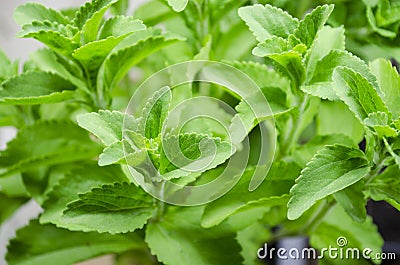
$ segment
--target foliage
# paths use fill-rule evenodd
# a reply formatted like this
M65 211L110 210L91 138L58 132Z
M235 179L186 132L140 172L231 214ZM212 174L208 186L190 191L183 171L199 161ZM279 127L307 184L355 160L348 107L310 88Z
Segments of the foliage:
M300 235L309 237L311 246L319 250L336 243L337 237L344 236L350 241L348 247L372 249L371 258L382 249L383 241L365 208L368 200L385 201L400 210L400 194L398 177L400 170L400 76L388 59L399 59L399 2L386 0L366 1L332 1L338 3L314 6L317 1L302 1L299 7L293 1L181 0L150 0L136 10L133 16L126 15L128 1L108 0L94 0L75 10L55 10L36 3L23 4L15 10L14 19L21 27L18 37L35 39L44 44L44 48L34 52L19 71L17 62L13 62L0 51L0 126L14 126L19 132L0 154L0 221L4 221L27 200L33 198L44 209L38 218L19 230L8 246L7 261L11 264L70 264L108 253L114 253L119 263L125 257L144 264L259 264L256 258L258 248L265 242L271 243L285 236ZM172 87L155 80L155 88L140 95L140 101L127 104L144 80L165 67L191 60L214 60L241 71L259 88L259 92L244 96L228 90L221 84L190 83ZM230 161L247 150L246 141L250 150L247 164L239 174L228 172L233 188L222 197L216 195L220 190L209 190L206 195L213 199L207 204L188 207L168 204L167 200L177 194L189 200L191 194L182 188L202 186L213 181L228 168ZM262 133L265 127L271 128L269 136L277 138L274 154L268 160L262 154L271 148L263 144ZM166 72L171 83L185 76L202 76L205 66L178 73ZM238 142L228 137L238 123L243 125L246 136ZM208 98L186 108L178 108L179 104L198 97ZM160 187L158 200L150 195L148 183ZM266 179L253 191L253 177L259 174ZM257 109L263 108L263 97L269 102L269 110L262 109L263 116L256 116ZM183 129L174 126L191 114L198 119L188 119ZM219 118L218 125L204 118L206 112ZM320 264L339 264L337 260L324 259ZM125 111L130 104L137 105L137 111Z

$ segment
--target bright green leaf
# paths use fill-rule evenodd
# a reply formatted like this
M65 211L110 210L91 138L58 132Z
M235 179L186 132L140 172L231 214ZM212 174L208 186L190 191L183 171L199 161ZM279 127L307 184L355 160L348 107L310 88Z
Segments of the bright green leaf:
M366 11L366 16L369 23L373 30L380 35L387 38L395 38L397 34L395 32L382 28L377 25L376 19L371 7L367 6Z
M253 53L255 56L262 57L266 57L269 55L274 54L278 54L286 52L289 50L289 46L288 41L280 37L274 36L265 41L265 42L258 44L256 48L254 48Z
M334 8L334 5L322 5L324 6L319 6L312 11L311 13L307 14L304 20L300 21L299 25L294 34L300 41L308 47L312 45L318 33L322 28L325 24L328 19Z
M23 38L33 38L41 42L46 45L53 50L69 57L73 50L79 47L79 44L72 39L77 32L77 29L69 25L66 26L62 24L59 24L45 20L44 22L37 21L33 21L32 24L27 24L23 26L21 31L17 34L18 37Z
M98 39L105 39L112 36L116 38L126 35L133 32L142 30L146 29L146 27L141 20L135 19L133 17L129 16L115 16L115 17L108 19L104 24L100 30Z
M296 181L296 183L291 190L291 198L288 204L288 217L291 221L299 217L319 200L322 199L355 183L364 177L370 170L366 157L360 150L342 145L327 146L318 152L307 166L302 172L301 176Z
M192 133L188 133L175 136L174 134L163 139L161 149L162 147L161 153L159 170L163 176L164 179L170 179L180 177L183 175L187 175L192 172L204 172L217 166L223 163L233 154L234 150L230 143L222 141L218 138L212 138L207 135Z
M122 140L122 132L124 124L124 119L126 119L125 124L125 128L130 128L132 125L134 130L138 122L131 116L117 111L100 110L98 113L89 113L80 115L77 117L78 125L92 133L98 138L106 145L108 146L118 141Z
M189 1L190 0L167 0L169 5L173 8L174 11L179 12L183 11L186 7Z
M138 63L151 54L159 50L168 45L177 41L177 38L167 38L163 36L159 36L157 37L150 37L146 39L140 41L130 46L125 47L110 55L103 63L99 71L97 82L97 89L103 93L106 91L112 91L113 89L123 77L132 66Z
M42 22L46 20L51 22L55 22L59 24L69 24L68 20L62 13L57 10L49 8L39 3L33 2L29 2L18 6L15 10L13 16L14 20L21 26L28 24L30 24L34 21L42 21Z
M264 6L260 4L255 4L257 5L242 7L239 10L239 14L243 21L244 20L259 42L263 43L268 39L274 36L286 38L295 31L299 23L297 19L292 17L286 12L281 9L272 6L268 4Z
M394 119L398 119L400 116L400 110L398 107L398 103L400 100L400 77L396 69L392 66L391 62L383 59L378 59L370 63L370 67L372 72L376 75L379 85L383 92L383 99L389 109L392 113Z
M388 137L395 137L398 135L397 130L389 126L389 118L387 114L383 112L378 112L376 113L372 113L367 116L369 117L364 120L364 124L368 126L373 128L378 135L379 138Z
M119 0L93 0L90 2L86 2L86 4L80 8L78 12L77 12L73 21L73 24L81 30L82 32L81 40L82 44L92 41L96 40L98 30L102 19L105 13L110 7L110 6Z
M321 135L340 134L346 135L356 143L360 143L364 137L364 127L361 123L353 114L343 102L337 101L322 101L319 110L316 117L317 129L317 134ZM343 126L344 123L348 126Z
M4 52L0 49L0 84L5 80L17 74L18 72L18 62L11 62L11 61Z
M317 68L317 63L323 58L331 52L331 50L345 50L345 36L344 31L344 27L332 28L328 26L324 26L318 33L315 39L313 44L309 50L306 56L307 74L307 83L311 79L316 69L321 70Z
M293 156L296 162L303 166L305 166L313 157L316 153L322 149L327 145L340 144L348 146L357 147L357 145L350 138L345 135L341 134L330 134L326 135L317 135L304 145L298 146L294 152Z
M387 107L371 83L364 77L360 74L349 68L345 67L339 67L334 71L333 78L335 84L334 88L335 88L336 93L339 97L349 108L362 123L366 119L370 113L379 112L389 113Z

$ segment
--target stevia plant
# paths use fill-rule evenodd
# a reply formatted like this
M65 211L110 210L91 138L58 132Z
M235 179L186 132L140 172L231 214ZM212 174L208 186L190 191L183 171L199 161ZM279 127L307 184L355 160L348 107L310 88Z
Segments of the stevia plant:
M345 28L332 20L333 5L320 5L303 17L304 9L297 19L287 12L263 1L153 0L139 8L133 16L126 16L127 1L93 0L76 10L58 11L36 3L28 3L17 8L13 17L22 28L18 36L38 40L47 46L33 53L18 73L18 62L11 62L4 53L0 53L0 124L18 127L18 134L0 154L1 222L6 219L21 205L32 197L42 208L40 216L19 230L8 246L7 261L11 264L70 264L108 253L115 254L115 264L261 264L256 253L264 243L270 244L289 236L307 236L311 246L318 250L337 244L343 236L347 241L343 248L371 249L369 258L357 260L357 264L381 263L373 257L382 250L383 241L365 208L368 200L385 201L398 209L400 201L397 176L400 168L400 113L396 105L400 98L400 77L389 61L382 59L365 62L345 49ZM249 141L249 160L232 175L234 187L221 197L216 195L228 182L206 192L210 202L192 206L172 205L168 200L177 194L185 200L192 195L190 188L215 181L230 166L229 161L246 150L245 141ZM396 34L396 4L381 0L365 2L370 23L373 13L380 28L374 30L386 38L396 37L386 34L389 29ZM259 91L240 94L228 89L229 80L250 80ZM171 68L158 72L161 68L193 59L201 60L175 71ZM336 260L325 255L319 264L354 264L355 260ZM222 82L206 83L200 81L223 72ZM263 133L266 127L270 140L276 136L276 144L264 145ZM242 127L240 141L231 135L238 124ZM133 66L142 76L132 78L127 73ZM179 128L173 121L194 116ZM155 197L149 188L149 182L157 187ZM147 77L152 87L139 86ZM354 42L351 50L360 51L362 46ZM203 60L221 60L221 65ZM261 171L263 181L254 181ZM274 155L262 156L266 151L274 151ZM205 114L214 118L218 123L206 119ZM340 8L345 9L349 3L340 3ZM178 107L188 101L188 108Z

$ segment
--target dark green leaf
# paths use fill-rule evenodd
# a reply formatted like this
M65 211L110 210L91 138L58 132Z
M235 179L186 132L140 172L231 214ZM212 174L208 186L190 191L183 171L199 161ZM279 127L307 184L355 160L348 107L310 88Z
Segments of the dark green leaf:
M257 208L261 215L257 217L259 218L274 205L284 205L287 201L287 197L282 195L288 194L290 187L294 184L294 180L299 176L301 168L297 164L293 163L280 162L273 164L268 173L268 168L264 166L265 174L269 173L261 186L254 191L250 192L249 189L249 184L254 172L254 169L246 170L245 174L240 179L238 183L229 193L207 205L202 220L202 225L205 227L211 227L217 225L230 216L238 212ZM285 175L281 173L285 171Z
M131 249L144 248L144 243L137 235L114 235L94 233L72 232L67 230L61 229L49 224L45 225L40 225L35 219L27 226L17 231L17 237L11 240L6 258L9 265L48 265L56 263L60 265L67 265L105 254L112 253L121 253Z
M335 193L334 196L336 200L350 217L355 221L359 223L363 223L366 219L367 214L366 213L366 205L367 201L365 196L363 192L365 187L363 179L362 180L342 190Z
M67 228L70 230L88 231L107 232L112 234L119 233L133 232L135 230L142 227L146 224L148 219L152 217L155 211L152 197L134 184L122 183L116 183L113 185L104 185L99 188L93 189L89 192L79 195L79 200L69 203L68 208L64 213L66 218Z
M0 92L0 103L20 105L29 105L58 102L73 99L75 94L76 87L70 82L57 75L50 73L35 71L27 72L9 79L2 84L3 88Z
M150 223L147 227L145 240L148 244L153 254L157 256L158 260L166 264L172 265L203 264L213 265L228 264L241 264L242 259L240 256L240 247L235 239L235 235L220 227L209 229L205 229L200 226L199 222L202 212L203 207L187 207L178 211L174 208L169 210L159 222Z
M48 194L47 199L43 205L44 212L40 215L40 223L53 223L63 227L68 227L68 219L63 215L63 211L65 210L68 203L79 199L78 194L83 193L90 192L92 189L102 185L109 184L116 182L122 182L127 181L127 178L121 170L120 166L99 167L96 163L85 163L76 167L71 167L65 172L64 176L51 190Z
M7 150L0 152L0 166L2 169L0 175L2 177L18 172L24 172L42 166L46 166L90 159L96 156L99 151L98 145L90 140L86 132L71 122L63 121L42 122L29 126L23 128L19 130L16 138L7 144Z

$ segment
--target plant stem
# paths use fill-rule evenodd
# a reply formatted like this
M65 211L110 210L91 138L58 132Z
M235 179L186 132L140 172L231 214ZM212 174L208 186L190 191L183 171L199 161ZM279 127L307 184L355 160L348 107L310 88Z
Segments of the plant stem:
M313 232L323 219L330 211L336 203L335 201L329 202L326 199L323 203L309 220L300 233L302 233L308 235Z

